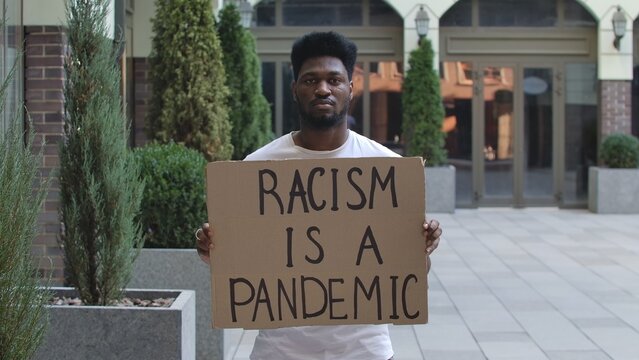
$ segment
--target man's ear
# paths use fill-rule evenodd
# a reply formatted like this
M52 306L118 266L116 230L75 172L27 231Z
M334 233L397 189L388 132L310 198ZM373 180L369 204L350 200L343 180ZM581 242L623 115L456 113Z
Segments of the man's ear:
M350 90L349 97L349 101L352 101L353 99L353 81L350 81L349 86Z

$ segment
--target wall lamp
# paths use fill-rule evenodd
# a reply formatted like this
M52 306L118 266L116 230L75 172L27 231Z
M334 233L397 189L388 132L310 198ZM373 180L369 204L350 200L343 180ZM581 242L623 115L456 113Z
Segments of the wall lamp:
M421 5L420 8L416 15L415 19L416 29L419 39L418 44L420 44L422 39L427 36L429 24L430 19L427 12L423 8Z
M615 38L613 42L613 46L618 50L620 50L620 39L625 35L626 31L626 17L620 7L618 5L617 10L613 16L612 21L614 33Z
M241 21L240 21L242 26L247 29L251 27L253 13L253 9L249 1L247 0L239 0L238 10L240 14Z

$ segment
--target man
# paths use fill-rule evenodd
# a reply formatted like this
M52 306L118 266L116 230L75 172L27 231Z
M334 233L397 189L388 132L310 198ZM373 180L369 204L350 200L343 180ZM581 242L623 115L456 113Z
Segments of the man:
M291 55L294 79L291 89L299 110L300 130L282 136L247 156L245 160L302 159L359 157L398 157L396 153L369 139L349 130L346 121L353 90L352 76L356 58L357 47L350 41L335 32L308 34L297 40L293 46ZM261 330L256 339L251 358L256 360L291 359L345 359L386 360L394 357L387 325L343 325L339 326L328 326L296 327ZM196 232L198 253L204 262L210 263L209 251L214 248L214 233L207 223ZM425 251L427 257L437 248L442 231L437 220L424 221ZM430 258L426 264L430 269Z

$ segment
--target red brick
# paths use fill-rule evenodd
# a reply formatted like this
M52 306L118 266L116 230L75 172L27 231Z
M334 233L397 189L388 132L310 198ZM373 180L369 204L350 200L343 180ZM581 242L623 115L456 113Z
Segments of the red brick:
M53 244L57 243L57 236L52 234L43 234L41 233L36 236L34 240L34 244L44 245Z
M25 100L29 101L30 100L43 100L44 98L44 92L41 90L36 90L30 89L25 91Z
M27 68L29 69L25 69L25 78L28 79L42 79L44 70L43 68Z
M52 32L50 33L30 33L26 39L28 45L44 45L63 44L63 35L60 33Z
M56 133L54 134L62 133L63 129L63 125L61 124L36 124L34 127L35 131L41 133ZM48 139L47 142L49 142Z
M41 26L37 26L29 25L31 26L26 26L24 27L25 31L26 34L30 34L41 33L45 31L45 27Z
M44 54L47 55L63 55L63 45L61 44L57 45L48 45L44 47Z
M58 90L45 91L45 99L50 100L56 100L63 101L64 99L62 89Z
M58 79L62 79L64 76L64 70L61 68L48 68L44 69L44 78L51 79L51 78Z
M50 56L46 57L27 57L25 60L25 64L26 68L35 67L54 67L52 66L62 67L64 63L64 58L61 56Z
M60 130L59 134L45 134L45 139L46 143L51 144L56 144L62 140L64 136L60 135L64 132Z
M56 112L52 113L46 113L44 119L45 122L48 123L63 123L63 117L61 112Z
M64 83L63 79L28 79L25 83L25 89L42 89L44 90L63 89Z
M60 161L58 156L45 156L44 159L44 165L47 166L59 166Z

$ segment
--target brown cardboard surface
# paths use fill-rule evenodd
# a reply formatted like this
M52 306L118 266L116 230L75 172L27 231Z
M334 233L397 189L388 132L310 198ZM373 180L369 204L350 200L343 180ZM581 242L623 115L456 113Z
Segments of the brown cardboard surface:
M255 329L293 326L384 323L405 324L426 323L428 318L425 247L422 229L425 208L424 171L422 158L351 158L339 159L216 162L207 164L207 204L210 224L214 230L215 247L211 254L212 306L214 327Z

